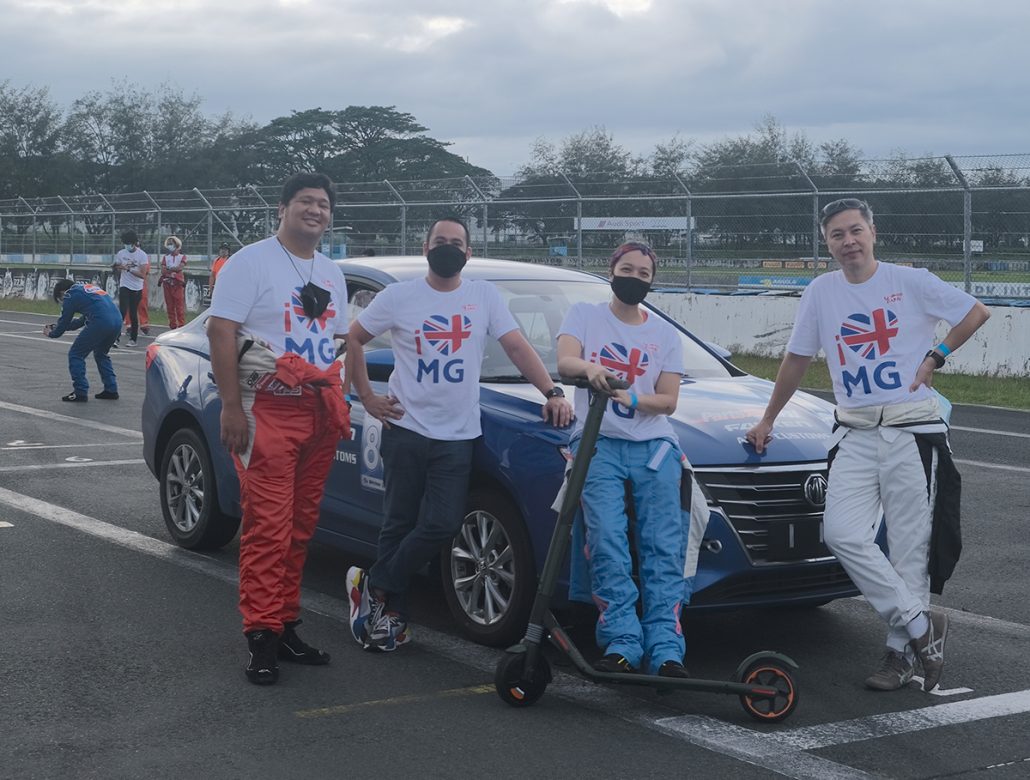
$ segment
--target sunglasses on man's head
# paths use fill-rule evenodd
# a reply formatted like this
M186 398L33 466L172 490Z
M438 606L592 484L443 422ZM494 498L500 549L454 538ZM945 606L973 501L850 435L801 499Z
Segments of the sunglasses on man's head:
M837 214L847 210L857 209L860 210L868 210L869 206L865 202L855 198L844 198L829 203L824 206L821 211L821 223L825 225L828 220Z

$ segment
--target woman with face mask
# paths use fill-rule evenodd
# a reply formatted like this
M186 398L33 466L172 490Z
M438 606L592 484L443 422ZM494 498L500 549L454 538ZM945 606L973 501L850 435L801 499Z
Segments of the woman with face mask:
M605 655L593 665L601 672L636 672L647 661L653 674L672 677L689 676L682 662L686 647L678 618L686 590L683 576L686 547L680 489L682 455L668 416L676 410L683 367L682 345L678 332L669 324L640 305L652 287L657 265L655 253L644 243L632 242L621 245L609 259L609 277L613 296L603 304L576 303L569 309L558 335L558 371L564 377L586 378L607 406L581 497L592 597L600 612L595 636ZM625 485L630 484L636 520L634 529L639 563L640 594L633 579ZM577 389L575 402L578 428L572 435L572 448L575 453L587 413L588 390ZM627 390L608 391L608 378L618 378L630 383ZM637 617L637 599L642 596L644 618Z
M187 261L186 256L180 252L182 244L181 240L174 235L167 238L164 248L165 252L161 260L159 284L163 288L170 329L175 329L181 327L185 324L185 281L184 272Z

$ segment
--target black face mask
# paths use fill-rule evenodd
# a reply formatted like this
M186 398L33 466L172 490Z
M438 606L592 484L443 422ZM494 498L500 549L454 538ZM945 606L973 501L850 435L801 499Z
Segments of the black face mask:
M444 244L433 247L428 253L427 258L430 269L437 275L444 278L450 278L456 276L463 268L467 262L466 251L452 244Z
M651 284L636 277L616 275L612 277L610 285L616 297L622 302L628 305L637 305L643 301L651 289Z
M310 319L315 319L321 316L326 310L331 300L331 296L330 292L308 281L301 289L299 297L306 317Z

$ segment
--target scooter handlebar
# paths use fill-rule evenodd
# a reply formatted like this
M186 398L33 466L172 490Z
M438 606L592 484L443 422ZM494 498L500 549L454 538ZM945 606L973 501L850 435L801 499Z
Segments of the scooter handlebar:
M580 377L561 377L562 383L575 386L574 387L588 389L593 387L586 378ZM622 379L612 378L608 380L608 385L610 390L628 389L630 384Z

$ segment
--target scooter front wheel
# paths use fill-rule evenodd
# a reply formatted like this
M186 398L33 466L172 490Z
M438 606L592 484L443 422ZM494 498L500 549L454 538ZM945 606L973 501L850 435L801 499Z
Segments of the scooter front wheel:
M541 698L552 678L549 664L543 656L539 656L531 678L527 678L525 674L526 653L508 653L498 662L495 673L495 688L500 698L512 707L525 707L531 705Z
M749 665L740 676L739 682L765 689L768 693L753 693L740 695L740 702L745 711L753 718L764 723L777 722L786 719L798 705L799 695L794 679L786 665L772 657L759 658Z

